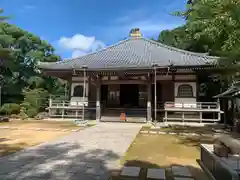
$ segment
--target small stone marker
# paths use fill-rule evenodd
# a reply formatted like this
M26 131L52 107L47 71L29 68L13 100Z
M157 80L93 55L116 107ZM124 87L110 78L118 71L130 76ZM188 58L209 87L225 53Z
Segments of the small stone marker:
M188 168L184 166L172 166L172 172L174 176L190 177L192 177L192 175Z
M195 180L193 178L189 177L174 177L174 180Z
M149 131L150 134L157 134L157 132L155 131Z
M140 167L134 167L124 166L122 172L121 171L121 176L127 176L134 177L138 177L140 172Z
M140 131L140 133L144 134L148 134L148 131Z
M159 169L155 168L149 168L147 171L147 178L161 180L166 180L165 169L163 169L157 168Z
M159 131L158 134L162 135L166 135L166 132L163 132Z

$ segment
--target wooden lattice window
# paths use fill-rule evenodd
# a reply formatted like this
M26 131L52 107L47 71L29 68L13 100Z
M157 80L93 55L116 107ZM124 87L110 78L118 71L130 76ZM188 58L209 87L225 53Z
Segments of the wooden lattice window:
M178 97L193 97L193 89L191 85L185 84L183 84L179 86L178 89Z
M74 87L74 89L73 96L76 97L83 97L83 86L82 85L78 85Z

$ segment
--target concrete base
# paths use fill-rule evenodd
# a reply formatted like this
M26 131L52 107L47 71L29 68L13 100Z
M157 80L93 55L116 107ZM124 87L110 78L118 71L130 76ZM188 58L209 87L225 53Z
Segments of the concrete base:
M208 169L201 161L202 160L197 160L198 163L203 170L206 174L210 180L217 180L215 178Z
M188 177L192 177L192 175L188 168L184 166L172 166L172 169L171 167L173 175L175 176Z
M150 179L162 180L166 180L166 178L165 169L149 168L147 171L147 178Z
M183 177L174 177L174 180L195 180L193 178Z
M139 177L140 169L140 167L131 167L125 166L122 171L120 175L122 176L135 177Z

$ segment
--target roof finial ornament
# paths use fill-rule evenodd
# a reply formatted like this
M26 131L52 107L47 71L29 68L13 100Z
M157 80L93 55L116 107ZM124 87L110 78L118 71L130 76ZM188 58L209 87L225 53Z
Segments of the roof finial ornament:
M130 31L129 36L132 37L136 38L137 37L142 37L142 35L139 28L132 28Z

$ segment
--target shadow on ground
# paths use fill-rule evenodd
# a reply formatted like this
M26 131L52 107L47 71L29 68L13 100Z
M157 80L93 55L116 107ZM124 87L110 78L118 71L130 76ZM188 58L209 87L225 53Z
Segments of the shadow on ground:
M0 160L0 179L17 180L23 179L26 180L45 179L60 180L62 179L79 180L106 179L111 175L108 173L116 167L117 168L119 156L115 153L111 151L104 150L104 143L102 148L92 150L91 147L82 147L78 144L73 142L66 143L58 142L53 143L35 147L28 150L24 152L18 152L18 153L3 157Z
M144 161L130 161L126 162L125 166L128 166L141 167L140 173L139 177L135 178L125 177L120 176L120 172L112 176L111 180L147 180L147 169L150 168L164 168L166 171L167 180L174 180L174 178L173 174L171 170L171 166L182 166L179 164L171 164L167 166L161 166ZM188 168L195 179L196 180L208 180L206 175L205 174L202 169L192 166L185 166Z
M16 143L12 144L4 143L4 141L8 141L10 139L7 139L2 141L0 140L1 145L0 143L0 157L2 156L11 154L21 150L25 148L27 144L25 143Z
M183 144L187 146L195 147L199 148L200 146L200 144L210 144L214 143L214 137L212 136L200 135L202 136L191 136L179 137L180 141L178 142L181 144Z

